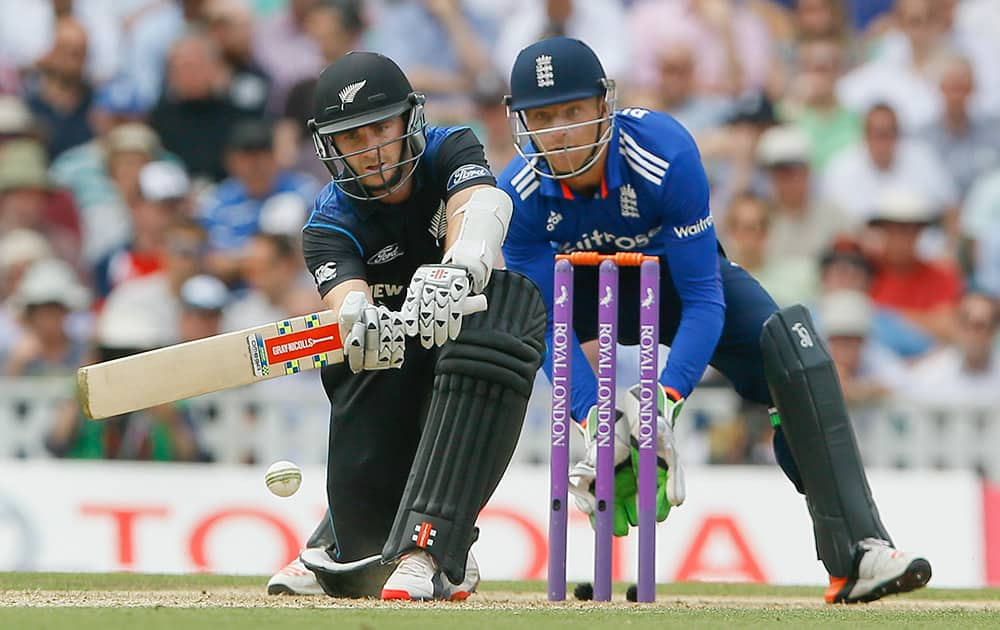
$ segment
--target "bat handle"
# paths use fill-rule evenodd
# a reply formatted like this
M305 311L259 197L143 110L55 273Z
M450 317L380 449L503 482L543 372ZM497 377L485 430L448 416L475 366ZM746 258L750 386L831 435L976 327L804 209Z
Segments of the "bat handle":
M463 304L463 315L468 315L487 310L488 304L486 296L482 294L465 297Z

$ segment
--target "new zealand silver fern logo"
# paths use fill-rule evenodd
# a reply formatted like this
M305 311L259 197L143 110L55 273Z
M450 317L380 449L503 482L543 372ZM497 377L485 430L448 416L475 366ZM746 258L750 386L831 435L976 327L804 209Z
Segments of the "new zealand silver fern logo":
M361 80L363 81L352 83L346 86L339 92L339 96L343 104L352 103L358 93L366 84L366 80Z
M445 212L445 205L442 201L431 220L428 231L435 240L436 245L440 245L440 240L446 236L447 230L447 222Z

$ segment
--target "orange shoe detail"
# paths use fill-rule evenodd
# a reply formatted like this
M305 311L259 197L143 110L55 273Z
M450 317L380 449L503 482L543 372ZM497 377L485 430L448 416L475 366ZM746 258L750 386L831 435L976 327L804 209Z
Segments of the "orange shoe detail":
M842 591L846 585L847 582L847 578L841 577L836 577L830 576L830 584L825 593L825 601L832 604L838 602L838 596Z

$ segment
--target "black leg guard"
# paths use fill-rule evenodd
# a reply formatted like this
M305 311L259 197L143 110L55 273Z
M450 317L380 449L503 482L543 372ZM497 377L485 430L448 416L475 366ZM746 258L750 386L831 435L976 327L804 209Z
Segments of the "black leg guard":
M516 273L497 270L487 288L488 311L465 318L459 338L443 346L436 365L433 394L422 435L394 525L382 552L383 562L392 561L411 549L421 548L429 552L452 583L459 584L464 578L467 554L475 536L475 520L500 481L517 444L536 372L541 364L545 346L546 311L540 292L530 280Z
M345 563L337 562L330 553L333 549L309 548L300 553L300 559L306 567L314 573L320 586L328 596L339 598L356 598L379 597L384 584L395 567L381 563L381 557L377 555L357 561Z
M308 548L326 547L335 543L335 538L329 513L328 511L307 541L306 546Z
M856 542L869 537L890 540L874 503L860 457L834 364L825 345L816 332L808 311L799 304L778 311L765 322L761 339L765 372L773 400L781 417L781 429L797 466L814 526L818 554L832 577L848 577L853 569Z

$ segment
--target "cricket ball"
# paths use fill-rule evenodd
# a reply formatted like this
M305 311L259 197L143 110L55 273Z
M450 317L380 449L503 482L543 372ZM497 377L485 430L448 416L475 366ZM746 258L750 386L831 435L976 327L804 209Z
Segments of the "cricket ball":
M267 470L265 474L265 482L269 490L275 495L281 497L288 497L294 494L300 486L302 477L300 468L292 462L282 460L273 463Z

